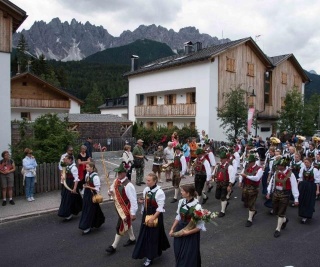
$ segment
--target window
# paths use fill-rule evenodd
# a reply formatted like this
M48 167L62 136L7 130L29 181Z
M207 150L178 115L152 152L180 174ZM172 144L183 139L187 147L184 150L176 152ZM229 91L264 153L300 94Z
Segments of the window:
M235 72L235 59L229 58L227 56L227 63L226 70L230 72Z
M167 127L168 129L172 129L173 127L173 122L167 122Z
M299 87L299 83L300 85L299 80L299 76L298 75L294 75L294 87Z
M30 121L31 120L31 116L30 112L21 112L21 119L24 119Z
M152 129L156 130L157 126L157 122L149 121L150 122L146 122L146 128L151 129Z
M138 106L144 105L144 95L138 95Z
M165 95L165 99L164 104L171 105L175 105L176 103L176 94L172 94L168 95Z
M270 130L270 127L261 127L261 132L270 132L271 128Z
M287 73L284 73L282 72L281 80L282 84L287 84Z
M148 97L147 98L147 104L148 106L152 106L157 105L157 96L150 96Z
M191 93L187 93L186 96L186 103L189 104L195 104L196 102L196 93L194 92L189 92Z
M247 75L253 77L254 77L254 64L250 63L247 63Z
M272 72L270 71L266 71L265 74L265 78L264 95L264 103L271 106L272 104L272 93L271 78Z

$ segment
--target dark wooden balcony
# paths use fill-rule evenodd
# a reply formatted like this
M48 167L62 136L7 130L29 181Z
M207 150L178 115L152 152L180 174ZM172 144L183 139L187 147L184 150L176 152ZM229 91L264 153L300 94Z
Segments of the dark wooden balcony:
M135 117L141 117L139 118L148 117L169 117L167 116L176 117L195 117L196 115L196 104L177 104L173 105L155 105L153 106L149 105L136 106L135 109Z

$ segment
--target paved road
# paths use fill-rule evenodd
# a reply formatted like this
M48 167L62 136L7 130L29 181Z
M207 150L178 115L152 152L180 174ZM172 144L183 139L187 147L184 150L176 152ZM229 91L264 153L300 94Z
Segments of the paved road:
M260 196L257 207L258 213L251 228L244 227L247 216L247 211L242 205L240 198L240 191L236 188L225 217L216 219L217 226L213 224L207 224L207 232L201 232L201 243L202 266L215 266L219 267L232 266L285 266L306 267L320 266L319 242L320 234L319 223L320 219L319 210L320 200L316 204L316 211L313 221L306 225L300 224L297 214L297 208L288 207L288 216L290 220L286 229L282 231L282 235L277 239L272 236L276 226L276 217L267 214L268 209L263 206L263 200ZM78 228L79 218L75 218L69 222L65 223L55 214L51 214L0 224L0 258L2 267L29 266L68 266L105 266L109 267L124 266L141 266L142 261L130 259L133 247L124 248L121 244L127 240L127 235L122 239L115 255L108 255L104 249L111 244L115 235L116 213L112 203L103 203L102 208L106 216L106 223L99 229L86 236L82 236ZM173 249L171 248L155 261L153 266L163 266L170 267L175 265ZM170 199L168 196L166 207L165 226L168 233L174 218L177 205L169 203ZM219 211L219 202L214 200L212 191L205 207L213 211ZM134 223L135 234L138 235L141 214ZM168 190L167 195L172 196L173 192Z

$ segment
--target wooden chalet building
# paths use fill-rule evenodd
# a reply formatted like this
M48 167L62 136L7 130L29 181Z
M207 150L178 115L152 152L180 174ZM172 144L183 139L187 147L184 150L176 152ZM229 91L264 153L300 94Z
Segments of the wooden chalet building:
M80 113L80 107L84 102L81 100L63 90L56 87L38 77L31 73L27 72L15 76L11 78L11 120L17 120L26 119L33 122L39 116L49 113L67 113L76 114Z
M292 54L270 58L266 56L257 44L249 37L210 47L202 48L200 43L196 43L195 50L191 42L185 43L185 54L172 56L151 62L139 68L135 68L137 57L132 58L132 70L124 74L129 80L129 120L142 122L145 126L154 127L161 125L171 127L175 125L179 127L186 125L192 127L196 126L199 131L205 130L211 138L222 141L226 138L217 116L217 107L221 107L225 104L224 94L230 91L230 88L240 87L246 91L248 96L252 95L253 89L256 97L254 103L259 128L257 134L265 138L275 131L275 123L277 119L277 111L281 109L282 100L287 91L295 87L303 94L305 83L309 80L299 63Z
M1 117L0 146L0 152L8 150L11 143L11 124L10 91L10 65L12 46L12 34L17 30L27 17L26 12L11 2L7 0L0 0L0 75L0 85L1 105L2 113Z

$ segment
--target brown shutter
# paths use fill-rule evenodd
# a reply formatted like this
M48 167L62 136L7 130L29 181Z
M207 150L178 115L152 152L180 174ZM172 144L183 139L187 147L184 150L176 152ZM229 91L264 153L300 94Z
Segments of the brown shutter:
M154 96L154 105L157 105L157 96Z
M165 105L169 104L168 103L168 95L165 95L164 102Z
M173 100L172 103L174 106L176 103L176 94L173 94L172 97Z
M187 93L186 96L186 104L190 104L191 102L191 94L193 93Z

